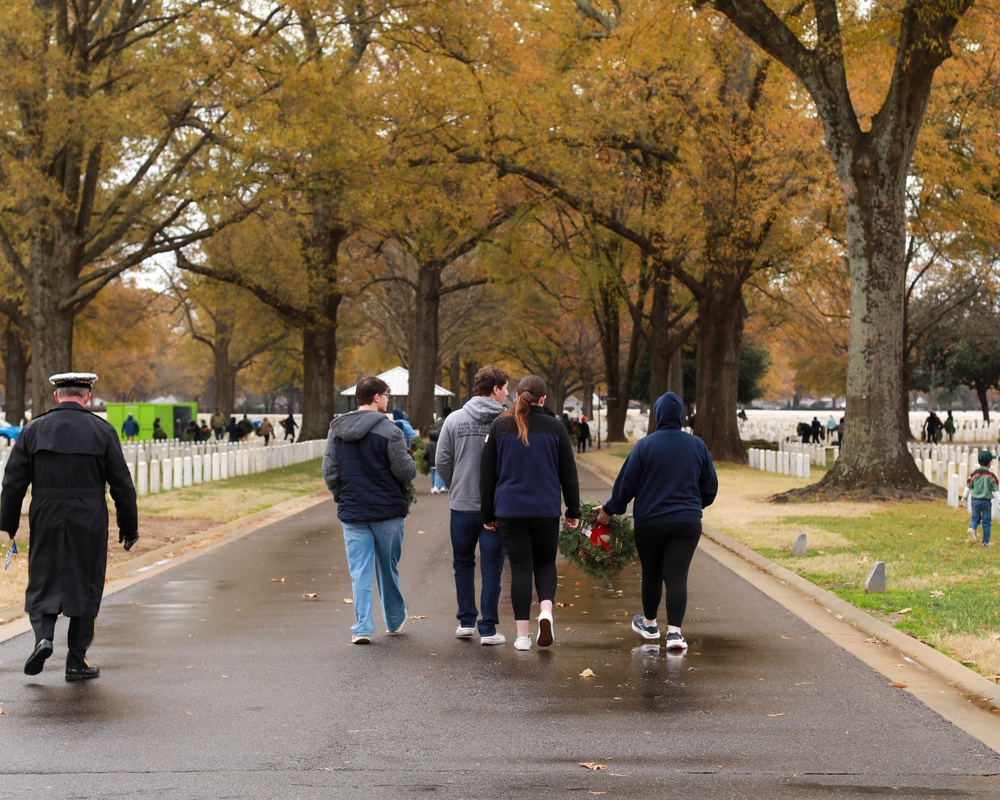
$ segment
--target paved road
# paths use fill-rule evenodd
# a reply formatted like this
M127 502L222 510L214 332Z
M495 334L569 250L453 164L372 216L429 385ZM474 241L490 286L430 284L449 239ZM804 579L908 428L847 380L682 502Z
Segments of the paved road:
M28 634L0 644L0 797L107 798L505 798L509 797L868 798L1000 797L1000 756L933 713L717 562L700 552L692 569L687 656L669 656L642 645L627 624L638 608L638 574L632 569L611 587L563 568L556 616L556 646L526 653L456 639L445 496L422 494L407 525L401 570L411 618L402 637L387 637L380 631L370 647L350 645L350 585L333 505L326 502L170 569L106 599L92 656L103 670L100 681L68 685L61 674L65 627L57 631L57 652L42 675L29 679L21 669L31 645ZM582 475L585 499L602 499L607 491L599 477ZM504 596L502 630L512 639L513 626ZM580 761L608 767L592 771Z

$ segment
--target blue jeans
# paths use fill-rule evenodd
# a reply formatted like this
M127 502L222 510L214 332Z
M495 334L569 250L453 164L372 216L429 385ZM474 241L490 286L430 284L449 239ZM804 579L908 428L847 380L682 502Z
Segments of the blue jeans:
M992 501L989 499L972 499L971 504L971 521L970 526L975 530L978 526L981 519L983 531L982 543L986 544L990 542L992 509Z
M370 635L374 632L372 576L373 571L377 582L386 630L396 630L406 618L405 602L400 591L397 567L401 555L404 521L401 517L382 521L366 523L354 523L342 522L348 563L353 589L353 603L356 619L351 633L358 635Z
M466 512L451 510L450 527L453 552L453 560L458 606L457 618L462 627L475 627L480 613L476 606L475 573L477 543L480 551L480 567L482 582L480 601L482 619L477 623L480 636L490 636L496 633L502 573L505 555L504 547L499 533L482 528L480 512Z
M445 483L438 473L437 468L432 466L430 469L432 488L442 489L446 488Z

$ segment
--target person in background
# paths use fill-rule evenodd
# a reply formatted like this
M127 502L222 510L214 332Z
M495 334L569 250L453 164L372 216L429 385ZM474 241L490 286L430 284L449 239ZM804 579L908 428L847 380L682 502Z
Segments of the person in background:
M265 447L269 444L270 439L273 434L273 425L266 416L261 421L258 430L258 434L264 438Z
M96 376L91 373L68 373L51 376L56 406L30 421L14 443L5 467L0 495L0 528L13 540L19 527L23 500L30 484L32 497L29 512L29 562L25 606L35 637L35 646L23 669L26 675L38 675L52 652L56 621L60 613L69 618L65 679L72 682L98 678L101 670L87 660L105 587L109 525L106 485L115 504L119 541L127 551L139 540L136 492L114 427L87 410Z
M216 440L221 440L224 438L226 426L226 418L222 411L217 408L210 418L210 426L214 433Z
M576 427L576 431L577 453L583 453L586 451L588 444L592 443L591 431L585 415L581 415L579 422Z
M291 439L294 443L295 435L295 430L298 426L294 419L293 415L290 413L281 423L285 433L284 441Z
M529 632L533 578L539 602L536 642L539 647L549 647L554 641L552 610L557 583L556 558L563 497L566 505L566 526L572 530L578 528L580 515L579 483L572 444L562 421L543 412L547 391L545 381L537 375L528 375L520 381L515 404L492 423L482 454L480 485L483 527L500 532L511 568L511 596L516 628L515 650L526 651L532 647Z
M643 613L633 616L631 629L646 639L659 639L658 608L666 586L667 631L665 645L668 650L685 650L688 645L681 632L687 605L687 583L690 564L702 533L702 511L714 501L718 491L718 480L710 453L701 439L682 430L683 402L674 392L667 392L654 405L655 431L640 440L629 454L614 483L611 498L599 509L596 523L606 525L613 515L623 515L633 498L634 535L642 571L641 594Z
M394 408L392 412L393 424L403 432L409 453L412 453L416 436L416 432L409 421L408 416L401 408Z
M161 419L158 417L154 419L152 436L155 441L159 441L166 440L168 437L164 429L162 428Z
M478 370L473 381L473 397L445 419L437 445L435 459L437 470L449 490L450 527L457 606L458 626L454 634L459 638L471 639L478 630L481 645L503 645L507 639L498 629L501 582L505 553L500 533L483 527L481 516L480 469L485 441L492 422L503 412L508 393L509 376L502 368L488 364ZM481 586L477 610L475 576L477 546L479 551Z
M121 432L128 442L133 442L138 434L139 432L139 424L132 414L130 413L123 422Z
M431 494L439 494L447 491L446 485L439 473L435 465L435 460L437 447L440 435L438 430L431 428L428 434L428 441L424 448L422 457L429 465L431 480Z
M967 533L967 542L974 545L977 541L977 529L981 521L983 532L982 547L990 547L993 493L1000 490L997 477L989 468L993 459L992 452L983 449L979 454L978 459L980 466L969 475L967 481L966 491L971 493L971 521Z

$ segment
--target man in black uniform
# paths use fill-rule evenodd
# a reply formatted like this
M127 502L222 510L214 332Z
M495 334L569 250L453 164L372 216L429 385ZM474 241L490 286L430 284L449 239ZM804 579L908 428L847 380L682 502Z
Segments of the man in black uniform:
M136 493L114 427L87 410L96 376L90 373L67 373L50 377L57 406L28 423L13 446L5 469L0 494L0 529L14 539L26 490L31 484L29 570L25 607L35 634L36 645L25 665L25 674L38 675L53 650L52 641L59 612L70 618L65 679L70 682L99 677L99 668L88 663L85 655L94 637L95 623L103 594L107 561L108 519L105 484L109 485L116 508L120 541L128 551L138 539Z

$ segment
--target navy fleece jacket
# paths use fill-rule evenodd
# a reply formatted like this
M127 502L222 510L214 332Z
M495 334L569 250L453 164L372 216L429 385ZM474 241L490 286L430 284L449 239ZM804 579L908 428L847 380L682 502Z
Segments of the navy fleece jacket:
M492 424L482 452L480 479L482 522L488 523L500 518L559 518L562 512L561 499L565 500L567 518L580 519L580 501L579 484L573 448L567 430L560 420L547 415L540 406L531 406L528 415L528 446L520 440L513 416L500 415Z
M630 501L634 500L633 515L636 526L649 526L680 522L701 522L702 510L713 502L718 492L718 481L710 453L702 440L682 430L683 403L675 393L669 392L659 398L654 407L656 430L639 441L628 457L615 481L611 499L602 507L610 515L624 514Z

